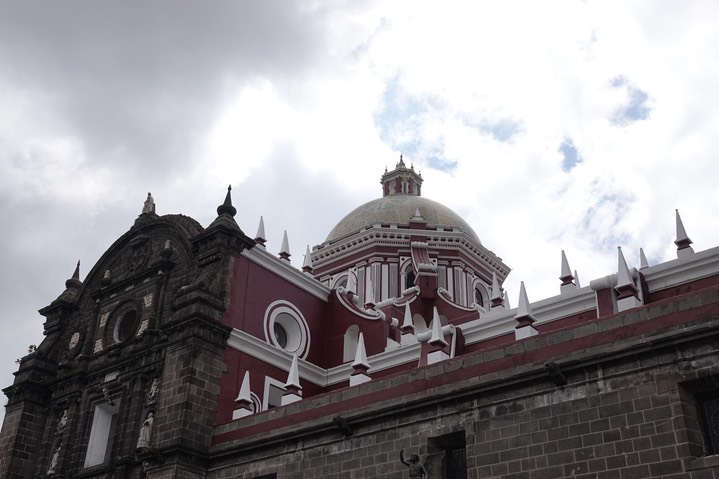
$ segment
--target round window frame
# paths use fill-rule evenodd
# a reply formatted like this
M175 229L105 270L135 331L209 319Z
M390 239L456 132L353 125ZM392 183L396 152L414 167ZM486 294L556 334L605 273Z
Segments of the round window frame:
M291 354L297 354L298 357L305 359L309 351L311 341L307 322L301 312L291 303L281 300L274 302L267 308L264 319L264 326L265 338L268 343ZM281 346L274 333L275 323L282 327L287 334L287 342L284 348Z
M112 346L126 343L134 339L142 321L141 314L141 309L136 301L128 300L119 305L112 313L105 333L106 341L107 346ZM124 338L120 338L120 331L127 314L135 312L135 324L130 328L128 337Z

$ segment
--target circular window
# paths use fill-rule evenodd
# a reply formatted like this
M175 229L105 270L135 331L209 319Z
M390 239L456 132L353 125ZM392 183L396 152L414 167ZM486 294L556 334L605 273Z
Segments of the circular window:
M273 327L274 331L274 335L275 339L281 348L285 349L287 345L287 332L283 326L278 322L276 320Z
M136 311L132 310L125 313L120 320L117 327L117 338L119 342L125 341L131 338L136 330L138 325L138 315Z
M106 335L108 345L121 343L133 338L137 331L141 319L135 304L129 301L121 305L112 316Z
M292 354L297 354L300 358L305 358L309 349L309 328L304 318L297 308L290 303L283 301L276 301L269 306L265 314L265 335L268 342Z

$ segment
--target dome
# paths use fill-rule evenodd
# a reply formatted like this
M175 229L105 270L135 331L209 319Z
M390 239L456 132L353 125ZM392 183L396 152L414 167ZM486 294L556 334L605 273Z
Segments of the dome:
M471 239L481 244L480 240L469 224L456 213L449 208L439 203L420 196L408 194L394 194L373 200L358 207L343 218L331 231L325 241L331 242L360 230L365 227L378 223L389 224L407 225L418 209L421 216L426 220L428 225L449 229L453 229L461 231L468 235Z

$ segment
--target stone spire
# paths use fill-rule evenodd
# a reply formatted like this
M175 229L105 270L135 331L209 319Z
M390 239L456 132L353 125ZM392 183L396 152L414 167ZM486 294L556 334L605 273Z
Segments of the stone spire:
M520 291L517 312L514 318L518 323L515 327L515 339L522 339L539 334L533 324L536 320L533 314L527 295L523 280L520 284Z
M676 239L674 242L677 247L677 257L681 258L685 257L694 253L693 248L690 246L692 243L687 234L677 208L676 213Z
M262 247L264 250L266 241L265 228L263 217L261 215L257 231L255 238L254 238L258 246Z
M561 252L561 273L559 278L562 282L560 288L560 293L565 294L577 288L574 282L574 277L569 266L567 258L564 249Z
M228 215L234 218L237 212L236 208L232 205L231 192L231 185L228 186L226 197L223 204L217 207L217 212L218 216L224 215Z
M302 388L299 379L298 356L294 353L289 371L287 381L285 384L285 392L282 398L281 404L284 405L298 401L302 399Z
M371 380L368 371L370 366L367 357L363 333L360 331L358 340L357 349L355 354L355 358L352 364L353 371L350 377L350 386L354 386Z
M401 326L402 335L406 334L410 334L414 332L414 326L411 312L409 302L405 303L405 309L403 322Z
M253 413L253 404L250 392L250 379L249 370L246 371L237 397L235 400L236 407L231 418L236 419L247 416Z
M237 212L236 208L232 205L231 188L229 184L223 203L216 208L217 216L207 228L201 233L192 238L193 247L202 255L205 251L214 250L219 246L226 247L233 251L235 254L239 254L242 250L254 247L256 243L241 230L234 217Z
M436 305L433 309L433 316L431 334L429 341L431 345L439 347L444 347L448 344L444 338L444 335L442 331L442 326L441 322Z
M79 278L79 273L80 261L78 261L75 268L71 278L67 279L65 283L65 289L58 297L55 301L59 301L70 304L74 303L81 288L83 284Z
M640 246L640 269L643 269L648 267L649 266L644 250Z
M73 287L73 286L78 287L83 284L82 283L79 278L80 278L80 260L77 261L76 267L71 278L67 280L65 284L67 289L68 288Z
M308 274L311 275L313 271L313 267L310 249L309 245L307 245L306 250L305 256L304 257L304 261L302 269L303 272Z
M283 239L281 247L279 254L280 259L289 263L291 254L290 251L287 232L288 231L284 230Z
M638 289L633 279L620 246L618 248L618 260L617 285L615 288L618 294L617 299L617 307L619 312L642 305L639 299Z
M433 317L431 325L431 335L429 340L430 350L427 354L427 364L433 364L447 359L451 356L444 350L448 345L447 341L444 338L444 332L436 305L433 309Z

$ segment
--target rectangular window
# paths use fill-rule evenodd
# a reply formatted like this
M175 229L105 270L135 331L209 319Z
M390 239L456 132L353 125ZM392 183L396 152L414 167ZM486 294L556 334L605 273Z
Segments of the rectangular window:
M119 409L119 405L109 405L104 403L96 406L95 408L87 451L84 464L84 468L102 464L109 459L113 444Z
M704 437L704 444L707 455L719 454L719 392L717 390L702 394L697 397L697 406L701 427Z
M428 455L425 464L429 477L447 479L467 479L466 440L464 431L456 432L429 439L428 444Z

